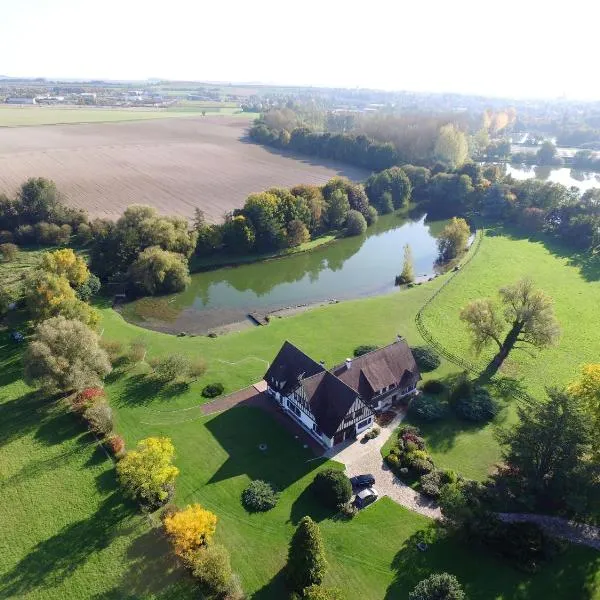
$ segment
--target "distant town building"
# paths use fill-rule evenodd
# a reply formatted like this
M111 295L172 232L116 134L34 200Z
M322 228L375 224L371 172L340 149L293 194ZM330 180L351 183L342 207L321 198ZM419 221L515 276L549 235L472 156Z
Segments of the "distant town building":
M10 104L28 105L32 105L36 104L36 99L34 98L24 98L14 97L10 97L5 100L5 103Z

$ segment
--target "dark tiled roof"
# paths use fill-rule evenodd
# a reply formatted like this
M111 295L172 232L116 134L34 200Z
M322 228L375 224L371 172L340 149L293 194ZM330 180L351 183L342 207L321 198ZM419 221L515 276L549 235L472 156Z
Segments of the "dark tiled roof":
M297 386L300 378L307 378L321 372L326 371L324 367L315 361L289 342L285 341L282 347L267 371L264 378L270 384L273 378L280 382L285 382L282 392L286 395Z
M315 418L318 427L329 437L333 437L342 422L356 399L357 393L328 371L324 371L304 380L302 384L306 394L310 409Z
M399 340L385 347L370 352L352 360L351 369L347 368L345 363L337 366L331 370L334 375L353 389L359 392L363 400L368 401L380 390L398 382L402 385L416 382L419 377L419 371L409 346L404 340Z

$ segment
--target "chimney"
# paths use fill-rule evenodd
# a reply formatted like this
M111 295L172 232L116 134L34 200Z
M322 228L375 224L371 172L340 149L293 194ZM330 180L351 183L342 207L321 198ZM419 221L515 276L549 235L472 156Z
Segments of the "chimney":
M352 359L350 358L346 358L345 365L346 363L346 369L349 370L351 368L352 364Z
M398 334L397 335L397 340L395 341L400 342L404 341L404 339L402 335Z

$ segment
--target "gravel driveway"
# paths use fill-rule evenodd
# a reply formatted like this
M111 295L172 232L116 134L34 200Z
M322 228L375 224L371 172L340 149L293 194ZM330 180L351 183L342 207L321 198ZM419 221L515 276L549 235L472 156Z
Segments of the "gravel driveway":
M381 453L381 449L405 416L405 412L400 412L389 424L380 428L382 433L376 438L362 443L363 435L359 436L358 440L327 451L324 455L344 464L349 478L355 475L371 473L375 478L375 488L381 496L386 495L399 504L430 518L441 519L441 512L436 503L409 487L393 474L384 462Z

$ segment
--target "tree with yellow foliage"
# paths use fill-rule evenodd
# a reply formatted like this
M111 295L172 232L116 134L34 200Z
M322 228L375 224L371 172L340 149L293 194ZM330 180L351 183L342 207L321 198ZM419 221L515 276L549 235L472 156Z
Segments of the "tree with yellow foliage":
M54 251L44 253L40 265L42 271L66 278L71 287L75 288L87 282L90 276L90 272L86 263L81 257L77 256L73 250L69 248L65 248Z
M596 452L600 454L600 364L587 364L582 367L580 377L568 386L567 391L581 399L583 401L587 411L593 421L595 434L594 438L596 441Z
M97 310L77 298L75 292L65 277L52 273L46 273L41 270L34 270L24 283L23 290L26 306L33 320L40 322L55 316L63 316L68 319L77 319L93 329L97 326L100 316Z
M216 515L205 509L199 504L195 503L182 510L166 516L163 521L165 530L171 540L176 554L188 562L198 550L208 544L211 540L216 528L217 519Z
M117 463L117 472L121 483L129 496L150 507L155 507L164 504L174 492L174 482L180 470L172 464L175 452L174 446L169 438L150 437L138 442L137 448L129 452Z

